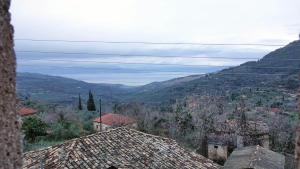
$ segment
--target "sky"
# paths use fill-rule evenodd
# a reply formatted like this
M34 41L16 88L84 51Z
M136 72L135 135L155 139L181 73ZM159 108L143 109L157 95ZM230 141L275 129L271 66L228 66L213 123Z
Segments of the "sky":
M95 83L114 83L130 85L141 85L157 81L161 81L183 76L213 72L251 60L257 60L279 46L210 46L190 44L175 44L103 43L98 41L119 42L130 42L185 43L233 43L286 44L297 39L300 32L300 0L294 0L167 0L37 0L13 0L11 6L12 20L15 30L15 48L17 55L19 72L29 72L63 76ZM30 41L21 39L66 40L74 42L42 41Z

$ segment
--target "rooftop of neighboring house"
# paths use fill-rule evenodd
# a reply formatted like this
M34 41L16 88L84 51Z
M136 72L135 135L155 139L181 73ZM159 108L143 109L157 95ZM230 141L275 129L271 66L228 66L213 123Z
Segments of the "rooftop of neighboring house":
M97 118L93 121L96 122L104 124L111 126L115 125L118 126L127 125L132 124L136 122L136 120L130 117L119 114L109 113L106 114L101 117L101 121L100 122L100 117Z
M221 166L202 156L193 152L184 149L173 140L140 132L136 130L125 128L116 128L104 132L100 132L90 135L68 141L62 144L57 145L41 150L28 152L24 154L23 159L24 164L22 169L29 169L38 168L42 166L45 168L64 168L68 169L73 168L77 168L88 169L93 168L106 169L112 167L120 169L133 169L142 168L146 169L151 168L174 168L197 169L219 169Z
M271 108L271 112L275 113L279 113L283 111L279 108Z
M216 130L212 133L219 134L229 134L233 133L251 135L261 135L268 134L269 132L269 128L267 124L261 121L246 121L246 123L244 125L244 130L242 127L242 123L239 121L241 120L232 119L234 120L227 120L223 122L220 122L216 124L214 130Z
M234 150L232 153L225 163L223 169L232 169L243 168L264 169L284 169L285 163L285 156L259 146L249 146L251 147L246 147L239 149Z
M26 107L23 107L19 109L18 112L20 116L24 117L25 116L29 116L37 113L38 111L34 109Z

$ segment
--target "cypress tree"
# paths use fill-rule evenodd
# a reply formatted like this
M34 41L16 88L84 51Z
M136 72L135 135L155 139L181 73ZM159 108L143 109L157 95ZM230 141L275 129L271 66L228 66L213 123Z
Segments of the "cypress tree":
M79 94L78 107L79 111L80 110L84 109L82 107L82 103L80 94Z
M89 98L87 102L87 107L88 111L96 111L96 107L94 102L93 95L90 89L89 94Z

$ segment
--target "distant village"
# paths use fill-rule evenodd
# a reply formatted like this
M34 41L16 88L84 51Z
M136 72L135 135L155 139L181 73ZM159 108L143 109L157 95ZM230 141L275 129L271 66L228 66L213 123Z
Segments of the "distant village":
M248 121L244 115L239 119L228 120L215 124L214 129L207 135L206 153L201 155L189 150L185 149L174 140L145 133L138 131L138 123L137 118L115 113L101 112L102 116L95 117L92 122L95 133L67 141L63 143L38 150L26 152L24 155L24 169L39 168L97 168L97 165L107 169L136 168L185 168L189 169L199 168L216 169L220 168L225 169L285 169L292 168L291 157L287 157L283 154L277 153L269 149L270 142L269 135L269 128L267 124L260 121ZM19 114L23 120L29 117L37 116L39 112L38 110L24 106L19 106ZM279 109L271 109L269 113L280 113Z

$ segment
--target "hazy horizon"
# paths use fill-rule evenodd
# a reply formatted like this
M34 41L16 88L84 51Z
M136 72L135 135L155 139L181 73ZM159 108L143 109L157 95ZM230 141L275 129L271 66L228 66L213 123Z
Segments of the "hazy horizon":
M277 44L284 45L296 39L300 30L300 23L296 16L300 15L298 8L300 2L296 0L266 0L262 1L254 0L248 1L229 0L225 2L214 0L207 0L199 1L193 0L188 3L179 0L153 1L128 0L120 1L114 0L110 1L94 0L75 0L71 3L66 0L41 1L37 0L20 0L12 2L11 10L12 14L12 20L15 30L15 47L18 65L18 71L63 76L94 83L113 83L129 85L142 85L157 81L162 81L184 76L214 72L230 66L236 66L247 61L257 60L279 46L266 46L246 45L242 46L230 45L224 46L220 45L164 44L138 44L90 42L35 41L33 39L83 41L105 41L150 42L164 43L168 42L207 43L219 43L234 44L238 43L257 44Z

